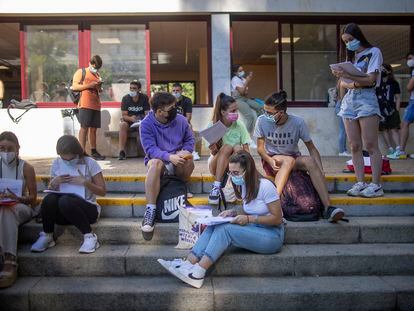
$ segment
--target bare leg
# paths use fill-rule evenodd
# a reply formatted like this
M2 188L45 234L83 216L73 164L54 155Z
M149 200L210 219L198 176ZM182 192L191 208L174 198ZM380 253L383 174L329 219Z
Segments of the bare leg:
M219 151L214 157L210 163L209 170L210 168L210 173L215 176L215 180L217 181L221 181L226 170L228 166L229 160L229 158L233 152L233 147L229 145L223 145L220 149Z
M313 158L309 156L301 156L296 159L295 169L301 170L309 172L310 177L313 185L318 193L322 203L325 209L330 205L330 201L327 187L325 182L325 178L322 172Z
M360 127L363 144L367 150L370 156L371 165L372 171L372 182L379 185L382 169L382 156L378 144L378 131L379 117L375 115L375 116L366 117L359 120Z
M93 127L89 128L89 141L91 148L92 149L96 149L96 136L97 128L91 128Z
M390 132L390 141L392 142L392 146L395 150L395 147L399 146L400 138L400 133L399 129L392 129L388 132Z
M161 175L165 167L163 161L158 159L152 159L148 162L147 167L148 167L147 174L145 181L145 193L147 204L156 204L156 200L160 191L160 181Z
M407 142L409 135L409 127L410 123L403 121L401 124L400 138L400 142L401 150L405 150Z
M288 180L289 176L295 165L295 160L293 157L289 156L280 155L276 155L272 157L276 161L276 165L281 168L276 172L275 180L275 184L277 189L278 194L281 195L286 184Z
M190 160L186 160L184 164L176 166L176 170L175 172L177 177L178 177L184 181L187 181L190 177L194 169L194 163L192 159L188 159Z
M393 146L392 141L390 139L390 132L389 130L379 131L379 137L382 137L384 144L386 148L386 151L387 153L390 147L395 148L395 146Z
M125 151L126 141L127 143L127 138L129 126L130 125L126 122L121 122L119 128L119 151Z
M88 130L88 128L86 127L81 127L79 131L79 141L83 149L85 150L86 145L86 141Z
M364 182L364 165L362 151L362 144L361 131L360 126L358 120L344 119L344 123L351 150L352 157L352 161L354 166L355 172L356 177L358 182Z

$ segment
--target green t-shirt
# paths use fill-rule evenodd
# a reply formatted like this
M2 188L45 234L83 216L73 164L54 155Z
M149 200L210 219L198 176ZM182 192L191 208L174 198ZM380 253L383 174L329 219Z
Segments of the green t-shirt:
M226 144L231 146L248 144L251 141L250 136L244 124L239 120L236 120L238 121L232 123L232 124L228 129L226 133L223 137L222 140L223 141L223 145ZM208 125L208 127L212 126L212 125L211 121Z

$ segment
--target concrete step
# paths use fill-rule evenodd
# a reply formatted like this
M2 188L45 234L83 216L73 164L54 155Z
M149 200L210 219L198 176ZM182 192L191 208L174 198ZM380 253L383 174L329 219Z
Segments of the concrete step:
M288 222L285 234L285 244L343 244L366 243L414 243L414 217L350 217L350 223L344 223L332 224L323 219L316 222ZM94 232L98 235L100 241L104 244L176 244L178 241L178 223L162 224L157 224L155 228L153 239L149 242L144 240L140 231L142 218L102 218L93 227ZM82 239L81 233L73 226L56 226L55 232L62 244L79 244ZM37 238L39 233L42 229L42 225L32 221L20 227L19 238L20 243L33 243Z
M360 276L324 277L208 277L200 290L192 288L171 276L157 277L39 277L19 278L13 287L0 291L0 303L3 310L30 310L35 311L54 310L121 310L125 311L130 310L334 310L411 310L414 303L414 276Z
M331 276L358 275L414 275L414 244L324 244L308 245L285 245L280 253L268 255L255 254L241 249L232 248L226 255L221 258L212 270L211 275L226 276ZM30 253L30 245L19 246L19 275L28 276L107 276L138 275L142 276L165 275L169 273L156 262L158 258L170 259L184 257L188 254L189 250L176 250L173 246L159 245L103 245L95 253L87 255L79 254L77 245L67 246L61 244L42 253Z
M414 192L412 193L390 193L383 197L379 198L370 199L358 197L350 197L344 194L335 194L331 195L331 204L343 208L347 216L410 216L414 215ZM140 217L144 215L146 203L146 199L142 194L126 193L110 193L105 197L99 197L98 202L102 208L101 218L117 218ZM203 206L208 205L208 196L205 194L199 194L188 200L194 206ZM229 209L235 205L242 202L228 203ZM44 192L39 195L39 204L44 196Z
M105 177L107 189L110 192L122 192L144 193L145 189L144 186L146 175L109 175ZM410 192L414 191L414 175L388 175L382 177L383 186L385 191L394 192ZM326 180L329 192L344 192L350 188L356 181L355 175L349 174L335 174L333 175L327 175ZM210 174L194 174L188 183L189 191L196 194L203 193L209 193L214 179ZM39 175L37 178L38 191L43 191L48 185L50 178L48 175ZM366 180L369 181L371 180L370 176L367 176Z

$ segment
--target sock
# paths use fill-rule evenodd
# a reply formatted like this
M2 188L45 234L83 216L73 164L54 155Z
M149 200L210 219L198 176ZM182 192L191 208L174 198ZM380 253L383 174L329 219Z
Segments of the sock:
M202 268L199 264L200 263L195 263L197 264L193 265L194 276L198 278L204 277L206 272L206 269Z
M214 181L214 187L216 188L220 188L221 186L221 182L219 181Z
M147 204L146 208L148 209L152 209L152 210L156 209L156 204Z
M91 151L92 154L97 153L97 150L94 148L92 148Z

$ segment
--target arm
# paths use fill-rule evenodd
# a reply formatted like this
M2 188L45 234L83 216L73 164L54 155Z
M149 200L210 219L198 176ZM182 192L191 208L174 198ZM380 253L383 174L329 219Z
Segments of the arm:
M407 85L407 90L408 92L412 92L414 89L414 77L412 77L409 81Z
M136 122L137 120L137 116L134 115L130 116L128 115L128 111L124 110L122 110L122 117L123 121L128 122L128 121L131 122Z
M73 78L73 82L71 87L73 91L83 91L89 89L100 88L100 83L99 83L96 81L92 81L91 83L87 84L80 84L82 77L82 69L80 69L74 74Z
M265 138L263 137L258 137L257 140L257 151L258 153L264 161L265 161L270 165L273 167L274 166L274 162L273 158L268 155L265 149Z
M194 151L195 141L193 133L191 130L189 123L186 123L185 127L185 131L183 145L182 150L186 150L190 152L191 153Z
M280 200L276 200L267 204L267 206L270 212L270 215L265 215L261 216L253 215L242 214L235 217L230 223L236 223L240 225L245 225L249 223L261 224L271 226L280 226L283 222L283 218L281 208ZM234 216L234 211L233 214Z
M247 144L243 144L242 146L243 150L250 153L249 145Z
M99 173L92 177L91 181L85 179L84 184L85 188L89 190L93 193L100 196L105 196L106 194L106 187L102 172Z
M252 79L253 75L254 74L250 73L249 74L246 78L243 86L237 86L236 89L242 96L246 96L248 93L248 86Z
M321 159L320 154L316 147L311 140L307 142L304 142L309 152L310 156L314 159L318 166L321 171L322 172L323 172L323 168Z
M29 164L25 162L25 164L23 170L24 177L28 191L28 196L24 196L19 199L20 202L24 204L31 205L33 208L36 204L37 196L37 189L35 171L33 167Z
M365 77L361 77L353 76L348 74L343 71L333 71L334 75L338 77L342 77L353 80L354 82L349 83L342 81L341 80L340 87L342 88L351 89L355 89L355 85L358 89L358 87L371 86L375 85L378 73L371 73L369 74Z
M188 111L185 115L186 118L189 124L191 124L192 114L193 113L188 113Z
M395 94L396 109L398 113L399 112L401 104L401 98L400 94Z

